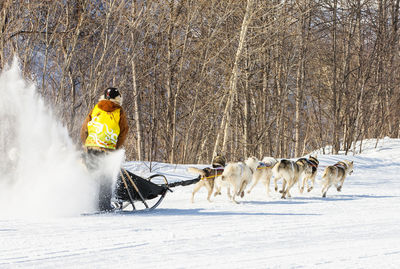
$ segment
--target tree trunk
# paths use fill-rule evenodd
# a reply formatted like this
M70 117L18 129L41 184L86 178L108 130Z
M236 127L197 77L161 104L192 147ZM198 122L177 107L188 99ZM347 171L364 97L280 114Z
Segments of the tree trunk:
M332 146L333 154L338 154L340 147L340 112L339 114L340 109L339 98L340 96L337 84L337 64L338 66L337 59L337 0L334 0L333 13L332 41L333 64L332 81L332 100L333 122L333 141Z
M295 157L300 156L301 148L301 139L300 135L301 129L301 116L303 108L303 88L304 78L305 52L306 48L305 47L305 43L306 35L305 31L306 25L306 21L305 14L304 10L300 9L301 17L299 25L299 29L298 33L300 37L299 52L299 59L297 64L296 79L296 83L295 114L295 143L294 147L295 149L294 153Z
M227 143L230 129L233 104L237 93L237 81L239 76L239 72L238 65L240 60L246 37L248 25L250 24L252 12L253 4L254 0L247 0L246 11L242 23L238 47L236 51L235 59L233 67L231 74L229 85L229 96L226 105L223 117L217 137L214 149L214 156L219 148L219 143L220 131L224 129L222 147L222 152L226 155Z
M142 124L140 104L140 92L137 86L136 73L136 68L135 61L136 59L134 51L131 60L132 83L134 107L134 116L136 128L136 133L137 141L136 139L137 155L137 160L141 161L145 159L144 153L142 133L143 133L142 128ZM136 9L136 4L134 1L132 4L132 17L136 20L131 24L133 25L137 24ZM134 33L132 30L131 35L131 39L133 43L135 39L134 37Z

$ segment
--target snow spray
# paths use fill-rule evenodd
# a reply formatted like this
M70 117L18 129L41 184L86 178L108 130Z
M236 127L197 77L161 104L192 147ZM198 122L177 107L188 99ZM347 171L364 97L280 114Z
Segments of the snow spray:
M37 94L34 84L27 82L22 76L16 59L10 67L6 67L0 75L0 215L20 217L39 217L72 216L95 210L98 189L94 175L90 175L82 160L82 153L69 136L66 128L56 120L51 110ZM124 151L117 151L113 154L109 154L101 167L113 174L115 179L119 167L124 157Z

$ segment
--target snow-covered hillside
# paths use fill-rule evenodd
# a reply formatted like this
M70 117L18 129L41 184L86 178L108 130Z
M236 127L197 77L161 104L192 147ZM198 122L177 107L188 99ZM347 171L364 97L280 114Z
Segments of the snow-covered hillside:
M322 167L343 159L353 160L355 164L354 172L345 182L341 194L332 188L325 199L321 198L319 184L311 193L301 194L296 190L292 192L293 198L282 201L274 191L271 198L267 198L263 187L259 185L237 205L229 202L225 195L216 197L212 203L207 202L205 188L198 193L194 205L189 201L193 186L175 187L173 193L169 193L159 208L152 212L119 215L115 214L105 215L22 219L10 216L0 218L0 268L24 267L35 268L106 268L115 267L142 268L340 268L398 268L400 264L400 216L399 212L400 198L400 141L396 139L383 139L375 150L372 145L362 154L355 156L345 156L319 155ZM173 165L157 163L153 168L153 172L162 173L172 180L194 178L186 171L187 165ZM148 164L128 162L125 167L144 176L148 175ZM319 169L318 180L323 169Z
M194 205L190 201L193 185L174 188L157 209L151 212L82 216L81 213L92 210L95 191L93 180L80 162L80 152L71 141L65 128L54 119L51 112L35 94L35 87L26 83L20 75L16 63L0 77L0 268L206 268L399 268L400 264L400 179L400 140L387 138L380 141L375 149L375 140L364 141L364 153L355 156L331 155L319 155L320 165L317 177L319 181L323 167L343 159L354 160L354 173L345 180L342 192L338 193L333 187L329 190L326 198L322 198L319 183L310 193L300 194L296 188L291 191L293 198L282 200L275 191L268 198L261 184L236 204L231 203L225 194L216 197L212 203L207 202L205 188L196 194ZM197 177L187 172L188 165L154 163L124 162L125 168L144 177L157 173L163 174L172 182ZM120 151L105 162L112 167L120 164L124 152Z

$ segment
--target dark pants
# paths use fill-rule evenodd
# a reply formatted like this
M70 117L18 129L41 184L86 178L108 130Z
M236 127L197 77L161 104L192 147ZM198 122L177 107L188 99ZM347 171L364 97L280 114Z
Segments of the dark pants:
M85 155L85 162L88 169L92 173L98 174L95 180L99 184L98 205L98 209L101 211L109 211L113 209L111 205L112 193L113 193L112 186L112 180L109 179L108 176L101 173L101 159L108 153L105 151L88 149Z

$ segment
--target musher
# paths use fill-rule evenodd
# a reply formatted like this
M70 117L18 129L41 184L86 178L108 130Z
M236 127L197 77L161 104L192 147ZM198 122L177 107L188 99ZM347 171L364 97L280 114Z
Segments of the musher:
M86 152L85 161L87 166L90 171L95 172L101 171L101 159L108 153L122 147L126 139L129 128L127 118L122 106L122 97L117 88L108 87L95 106L86 117L81 128L80 136ZM99 185L98 210L103 211L110 211L114 209L111 204L112 192L112 180L103 175L97 178Z

